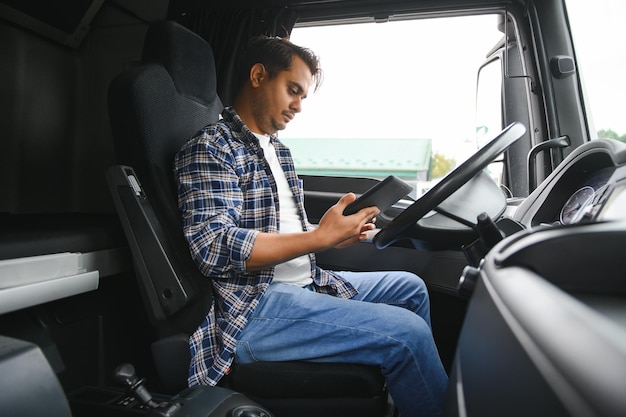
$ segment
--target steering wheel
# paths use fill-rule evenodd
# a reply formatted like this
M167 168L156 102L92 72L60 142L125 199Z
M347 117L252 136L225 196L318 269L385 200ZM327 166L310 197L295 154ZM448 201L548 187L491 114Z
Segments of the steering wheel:
M481 171L498 156L526 133L526 127L521 122L514 122L501 131L498 135L464 162L452 171L379 231L373 239L374 246L380 249L385 248L403 237L407 230L417 226L417 222L438 206L446 199Z

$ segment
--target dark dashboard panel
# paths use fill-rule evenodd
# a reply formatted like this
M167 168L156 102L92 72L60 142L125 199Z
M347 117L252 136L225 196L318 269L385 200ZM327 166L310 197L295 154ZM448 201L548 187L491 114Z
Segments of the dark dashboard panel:
M590 187L594 192L604 185L608 182L608 178L614 169L611 158L603 152L596 152L587 155L579 160L571 164L555 185L550 194L532 220L532 225L561 223L560 218L563 211L567 210L568 202L573 203L576 193L585 187Z
M626 232L626 222L595 223L542 228L538 231L522 233L505 239L490 252L480 270L481 278L469 304L451 376L453 390L449 392L446 416L623 416L626 409L626 398L623 394L626 378L626 284L622 276L626 266L626 258L622 255Z
M596 140L581 147L571 154L559 166L518 208L513 218L530 228L540 225L555 225L594 221L607 203L607 199L622 180L626 179L626 143L608 140Z
M446 416L626 416L626 397L622 394L626 381L626 258L622 255L626 239L626 144L609 140L598 140L586 144L575 150L517 209L512 218L527 228L509 236L494 246L477 269L478 281L469 303L451 374L451 386L446 404Z
M611 167L604 168L590 174L570 196L561 209L558 221L562 224L575 224L591 217L594 213L595 209L602 202L606 191L609 187L609 180L615 170Z

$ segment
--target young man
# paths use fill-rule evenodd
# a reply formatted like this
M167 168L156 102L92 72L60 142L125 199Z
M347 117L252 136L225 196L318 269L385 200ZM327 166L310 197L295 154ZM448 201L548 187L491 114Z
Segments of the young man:
M403 417L440 415L447 385L447 377L439 358L430 327L430 308L427 290L422 280L411 273L399 272L354 273L325 271L316 265L313 253L361 241L374 226L370 220L380 211L374 206L349 216L342 215L345 207L356 199L353 193L346 194L326 212L316 228L308 222L303 203L303 193L289 150L275 137L296 115L310 90L318 86L321 75L316 55L281 38L260 37L252 40L242 61L242 81L234 106L224 110L221 120L204 128L178 152L174 163L179 192L179 204L192 256L203 274L212 279L214 290L214 304L205 319L190 339L191 361L189 385L215 385L228 370L233 360L239 362L296 360L379 364L386 379L389 391Z

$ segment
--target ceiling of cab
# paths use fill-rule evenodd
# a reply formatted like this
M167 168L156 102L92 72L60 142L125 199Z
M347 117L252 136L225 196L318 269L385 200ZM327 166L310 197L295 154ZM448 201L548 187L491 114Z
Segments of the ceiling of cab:
M120 18L135 18L147 23L167 19L175 20L186 13L200 9L208 11L228 9L267 8L289 8L296 12L300 23L344 19L361 19L365 18L383 22L391 16L412 13L424 13L428 15L453 12L462 9L479 8L484 9L515 2L521 3L527 0L65 0L61 1L39 0L0 0L0 18L33 31L43 36L70 47L78 47L87 34L95 19L101 19L104 14L111 25L115 23L116 15Z
M249 8L266 8L283 7L292 9L298 12L301 20L322 20L346 18L371 17L378 19L384 19L391 15L411 13L445 13L461 9L476 8L490 8L504 4L525 2L527 0L170 0L170 17L174 17L193 9L201 8L207 10Z

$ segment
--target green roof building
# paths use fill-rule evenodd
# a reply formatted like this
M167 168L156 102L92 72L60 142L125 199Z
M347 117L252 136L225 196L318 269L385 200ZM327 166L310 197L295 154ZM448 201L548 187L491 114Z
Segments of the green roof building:
M406 180L421 181L427 181L429 177L432 148L432 139L338 139L326 138L320 139L312 138L280 139L291 149L297 173L303 175L317 175L383 178L389 175L395 175Z

